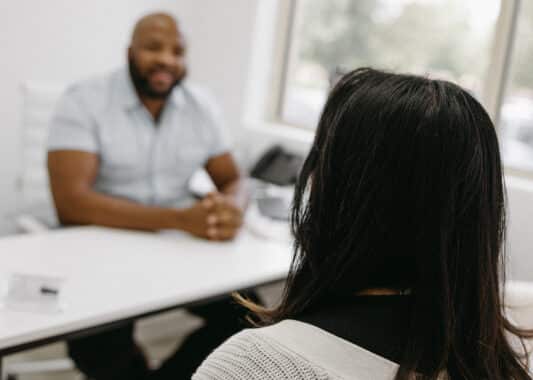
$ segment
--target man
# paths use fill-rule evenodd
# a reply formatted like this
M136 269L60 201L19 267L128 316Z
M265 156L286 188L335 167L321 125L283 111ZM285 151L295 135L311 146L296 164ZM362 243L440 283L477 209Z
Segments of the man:
M204 93L182 82L186 75L185 55L186 47L185 41L174 19L166 14L156 13L144 17L135 25L128 53L129 70L123 70L73 86L62 99L52 121L49 142L48 165L51 187L58 215L62 224L88 224L145 230L178 229L210 240L226 240L234 237L242 223L242 213L247 199L241 176L223 137L217 108ZM92 379L103 379L188 378L207 354L229 336L240 329L243 311L226 299L192 311L207 319L205 326L191 335L171 359L155 372L150 372L142 352L133 340L133 326L107 332L69 342L69 352L80 369ZM197 202L189 193L188 184L193 172L203 166L219 190Z

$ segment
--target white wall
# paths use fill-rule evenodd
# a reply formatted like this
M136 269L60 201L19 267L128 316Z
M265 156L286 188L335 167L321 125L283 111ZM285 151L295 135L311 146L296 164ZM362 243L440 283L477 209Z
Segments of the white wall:
M11 210L15 197L15 176L17 168L20 109L21 105L20 84L27 80L69 82L107 71L124 63L127 45L132 26L141 14L154 10L165 10L174 13L178 18L189 40L190 52L190 72L193 79L210 87L219 98L226 113L231 134L235 136L240 120L251 40L251 34L257 0L111 0L50 0L44 1L18 0L0 2L0 44L2 48L0 72L0 216Z

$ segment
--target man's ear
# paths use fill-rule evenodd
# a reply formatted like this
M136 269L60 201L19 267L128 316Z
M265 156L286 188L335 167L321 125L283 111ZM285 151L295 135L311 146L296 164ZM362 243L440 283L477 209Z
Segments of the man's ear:
M132 49L131 45L130 45L127 50L127 57L128 59L132 59L133 55Z

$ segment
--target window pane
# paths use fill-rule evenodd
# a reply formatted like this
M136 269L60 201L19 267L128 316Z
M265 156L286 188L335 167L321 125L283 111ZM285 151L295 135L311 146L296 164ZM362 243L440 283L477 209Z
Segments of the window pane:
M362 66L420 74L425 74L454 81L469 89L479 97L488 64L494 29L500 9L500 0L298 0L296 6L293 36L286 82L282 100L280 116L285 123L314 128L331 84L339 73Z
M533 62L533 1L522 1L519 17L510 76L510 83L501 112L501 137L504 160L506 165L522 169L533 170L533 70L531 62Z

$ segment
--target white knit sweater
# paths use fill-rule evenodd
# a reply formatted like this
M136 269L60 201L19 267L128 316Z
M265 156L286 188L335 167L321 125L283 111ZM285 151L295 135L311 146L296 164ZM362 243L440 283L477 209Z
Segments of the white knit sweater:
M320 380L339 380L343 379L358 380L392 380L397 371L398 365L388 360L314 326L293 320L286 320L272 326L250 330L245 330L229 339L208 357L193 376L193 380Z
M340 380L392 380L398 369L398 365L388 360L314 326L293 320L286 320L268 327L244 331L232 337L210 355L193 376L193 380ZM533 283L513 283L507 285L506 294L507 314L512 321L522 328L533 329ZM515 337L510 337L510 342L518 352L522 352L522 346ZM528 341L526 348L532 364L533 341Z

